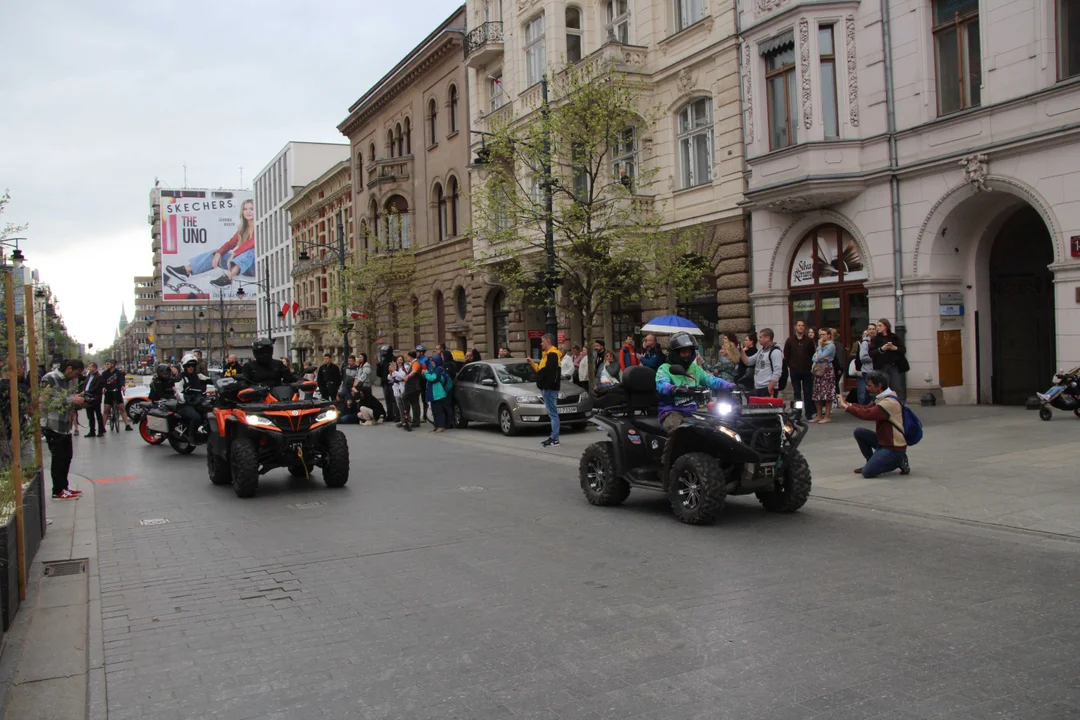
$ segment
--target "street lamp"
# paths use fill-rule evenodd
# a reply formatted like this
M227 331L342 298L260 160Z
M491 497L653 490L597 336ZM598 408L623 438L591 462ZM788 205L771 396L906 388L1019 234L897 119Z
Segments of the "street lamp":
M336 248L327 244L300 240L294 240L301 248L298 258L299 262L308 262L311 258L307 251L308 247L323 249L335 254L339 262L339 291L341 311L341 319L338 327L342 334L342 360L346 360L350 353L350 347L348 335L351 326L346 316L345 279L346 260L344 244L343 211L336 213L337 243Z
M271 287L269 269L269 264L264 265L264 280L262 283L253 280L249 281L237 281L239 286L235 294L237 298L242 298L246 296L244 285L251 285L262 291L265 295L265 299L267 322L267 338L273 340L272 329L272 314L270 292Z

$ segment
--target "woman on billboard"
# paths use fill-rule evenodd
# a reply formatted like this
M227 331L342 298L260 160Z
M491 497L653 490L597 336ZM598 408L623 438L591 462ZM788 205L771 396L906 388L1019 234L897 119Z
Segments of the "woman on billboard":
M242 253L251 251L252 275L254 263L254 202L250 199L244 201L241 206L241 221L239 230L224 244L216 250L193 257L188 265L167 266L167 272L178 278L186 278L202 274L215 269L224 270L229 267L231 261L238 262ZM227 285L232 282L227 270L225 275L213 282L217 285ZM226 282L219 282L223 278L228 278Z

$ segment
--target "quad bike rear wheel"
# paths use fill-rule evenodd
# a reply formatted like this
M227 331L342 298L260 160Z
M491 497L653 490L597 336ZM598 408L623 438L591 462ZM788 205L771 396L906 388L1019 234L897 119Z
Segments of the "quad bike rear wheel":
M232 483L237 496L241 498L249 498L255 495L258 487L259 471L258 457L255 445L249 440L244 437L233 440L230 452L230 460Z
M706 453L689 453L679 457L671 466L668 494L673 513L679 521L692 525L709 524L722 512L726 498L724 487L725 476L716 459Z
M230 483L232 479L230 469L227 463L217 455L208 447L207 452L207 458L208 472L211 482L215 485L226 485Z
M333 429L327 438L326 459L322 471L324 481L328 487L335 488L343 487L349 479L349 454L346 436L339 430Z
M787 458L784 468L783 478L778 481L773 491L755 493L756 497L765 509L772 512L785 513L792 513L797 511L806 503L811 491L811 476L809 464L799 451L795 451Z
M628 498L631 489L629 483L615 475L613 449L612 442L596 442L585 449L579 465L580 486L588 502L597 506L618 506Z

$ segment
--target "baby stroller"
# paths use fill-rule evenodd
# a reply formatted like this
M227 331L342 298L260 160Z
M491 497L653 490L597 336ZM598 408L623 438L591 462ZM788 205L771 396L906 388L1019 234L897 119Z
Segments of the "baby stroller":
M1037 393L1043 404L1039 411L1040 418L1044 421L1052 420L1052 407L1065 412L1071 411L1080 418L1080 366L1066 372L1059 372L1053 377L1054 386L1044 393Z

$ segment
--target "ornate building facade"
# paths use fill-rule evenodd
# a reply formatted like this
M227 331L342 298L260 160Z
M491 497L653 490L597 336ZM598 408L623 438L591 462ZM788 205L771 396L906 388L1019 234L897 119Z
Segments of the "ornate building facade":
M656 172L655 182L638 199L662 215L665 227L702 226L705 239L703 255L712 271L693 297L675 298L658 295L607 309L601 327L583 328L574 317L559 317L559 329L575 342L605 336L610 344L640 333L640 326L654 315L676 312L695 321L706 332L704 343L712 349L722 333L750 330L748 246L741 203L744 184L738 45L732 3L720 0L516 0L468 0L466 8L470 29L466 39L466 59L469 69L469 107L475 130L483 132L501 122L519 120L539 111L542 75L558 72L566 63L588 63L602 58L643 82L642 107L660 107L660 122L650 129L628 128L628 142L611 161L612 168L632 167ZM534 345L546 322L542 311L518 311L506 306L506 295L498 288L489 288L480 307L484 317L480 344L488 350L506 343L517 352ZM477 135L473 144L474 152L481 146Z
M469 113L463 57L464 9L460 7L349 108L349 116L337 127L350 141L353 184L351 196L356 219L349 234L358 249L356 262L363 262L369 253L406 248L414 252L416 267L413 282L401 305L385 308L380 319L381 341L398 348L444 341L453 349L464 349L476 343L476 315L482 302L477 284L462 268L462 261L471 257L471 245L466 236L470 214L467 189L469 154Z
M885 317L904 330L911 369L906 381L911 398L929 391L947 403L1018 403L1047 386L1055 368L1080 366L1080 145L1080 38L1074 2L1041 0L1021 4L998 0L890 0L885 3L743 0L739 4L746 155L750 172L746 203L752 218L755 321L786 334L795 320L839 328L848 347L869 323Z

